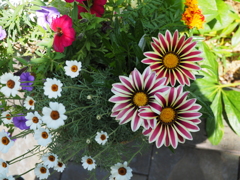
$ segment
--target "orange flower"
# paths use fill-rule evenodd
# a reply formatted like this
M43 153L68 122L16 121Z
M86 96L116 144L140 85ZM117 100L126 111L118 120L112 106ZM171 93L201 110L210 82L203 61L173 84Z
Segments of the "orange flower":
M203 27L203 23L205 22L205 18L203 14L202 13L201 9L198 8L197 4L197 0L186 0L185 5L189 6L186 8L184 13L182 15L182 19L189 28L191 29L195 27L198 29L204 28Z

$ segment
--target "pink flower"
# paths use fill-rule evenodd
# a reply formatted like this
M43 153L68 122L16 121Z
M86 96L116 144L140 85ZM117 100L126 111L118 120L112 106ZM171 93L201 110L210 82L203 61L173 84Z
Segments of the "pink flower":
M75 31L72 26L72 20L68 15L64 15L60 17L53 20L51 25L51 29L56 32L55 36L54 37L53 47L56 52L63 52L65 47L70 46L75 39Z
M104 13L104 5L106 4L107 0L92 0L92 6L88 8L90 8L90 12L91 14L95 14L97 17L101 17ZM81 12L88 12L84 7L80 6L78 6L79 19L83 18L80 15ZM83 1L79 3L84 4L87 6L88 6L90 5L86 2L88 1ZM82 0L78 0L78 2L80 1Z

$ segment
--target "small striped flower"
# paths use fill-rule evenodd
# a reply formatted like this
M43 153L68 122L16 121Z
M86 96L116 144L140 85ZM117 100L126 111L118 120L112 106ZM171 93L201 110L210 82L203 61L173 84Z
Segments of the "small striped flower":
M183 92L183 86L179 86L176 88L172 87L167 93L155 93L155 102L148 106L142 107L139 114L142 118L149 119L154 119L156 123L154 128L150 127L149 129L144 129L143 132L144 135L149 136L149 143L156 142L157 148L160 148L163 144L167 147L171 145L173 148L177 148L178 142L183 143L185 142L185 139L192 140L192 136L190 132L194 132L199 131L199 127L197 125L202 121L199 119L202 114L198 112L200 110L201 106L195 103L197 99L191 99L187 100L187 96L189 92Z
M171 84L171 86L175 86L177 80L181 85L186 85L190 86L190 82L189 79L196 80L195 76L192 72L192 70L200 70L200 66L193 64L204 59L200 57L201 51L194 50L195 45L196 47L196 42L192 42L192 37L186 39L185 35L179 38L179 32L176 30L173 35L167 30L165 36L160 33L158 34L158 38L153 37L153 41L151 44L153 51L146 52L143 54L147 57L141 61L142 63L150 65L151 70L156 71L159 78L163 77L167 78L166 84Z
M110 98L109 101L115 103L114 107L113 107L111 116L116 118L116 120L120 120L120 124L124 124L131 121L131 127L133 131L137 131L142 124L146 129L153 124L150 120L149 122L138 116L138 109L142 106L150 105L154 99L154 94L158 92L164 92L170 88L164 85L167 78L157 78L155 72L152 72L150 68L146 68L142 74L136 69L133 70L129 77L121 76L119 78L122 83L116 83L111 86L113 86L112 91L115 95Z

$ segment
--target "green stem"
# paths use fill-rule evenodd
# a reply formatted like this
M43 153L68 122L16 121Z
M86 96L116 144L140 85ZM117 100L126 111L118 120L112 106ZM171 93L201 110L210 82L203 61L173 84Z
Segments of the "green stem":
M128 161L128 165L136 155L142 150L143 146L142 146L140 150L139 150L135 153L133 155Z
M24 173L17 176L14 178L16 179L22 176L35 169L36 168L33 168L25 172Z

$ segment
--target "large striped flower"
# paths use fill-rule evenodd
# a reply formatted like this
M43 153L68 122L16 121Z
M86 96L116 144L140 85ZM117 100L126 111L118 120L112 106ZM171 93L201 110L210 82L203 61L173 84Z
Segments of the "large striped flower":
M164 92L170 88L164 85L167 78L157 78L155 72L152 72L149 67L144 70L143 75L135 68L132 72L129 77L121 76L119 78L122 83L116 83L111 86L113 86L112 91L115 95L110 98L109 101L115 103L115 106L113 107L111 116L116 118L116 120L120 120L120 124L124 124L131 121L131 127L134 132L139 129L140 125L142 125L146 128L149 128L149 125L152 126L154 121L147 121L143 119L138 116L138 109L142 106L151 105L154 99L154 94L158 92Z
M195 80L195 75L190 71L195 70L200 70L200 67L193 63L204 59L200 57L201 51L193 50L197 43L192 41L193 38L191 37L187 39L184 35L179 38L179 34L177 29L172 36L170 32L166 30L165 37L160 33L158 34L158 38L153 38L151 45L154 51L145 52L144 54L147 58L143 59L141 63L149 64L152 70L156 71L158 77L167 77L166 84L170 83L173 86L175 86L176 80L182 85L190 85L189 79Z
M179 86L176 88L172 87L167 93L156 93L154 102L148 106L142 107L139 114L140 117L146 119L154 119L157 125L153 128L151 127L148 129L144 129L143 132L144 135L149 136L149 143L154 142L155 140L157 148L160 148L163 144L166 146L170 146L170 144L173 148L177 148L178 142L183 143L185 142L185 139L192 140L192 136L190 132L195 132L200 130L197 124L201 122L200 119L201 113L198 112L201 106L195 103L197 99L191 99L187 100L187 96L189 92L183 92L183 86Z

